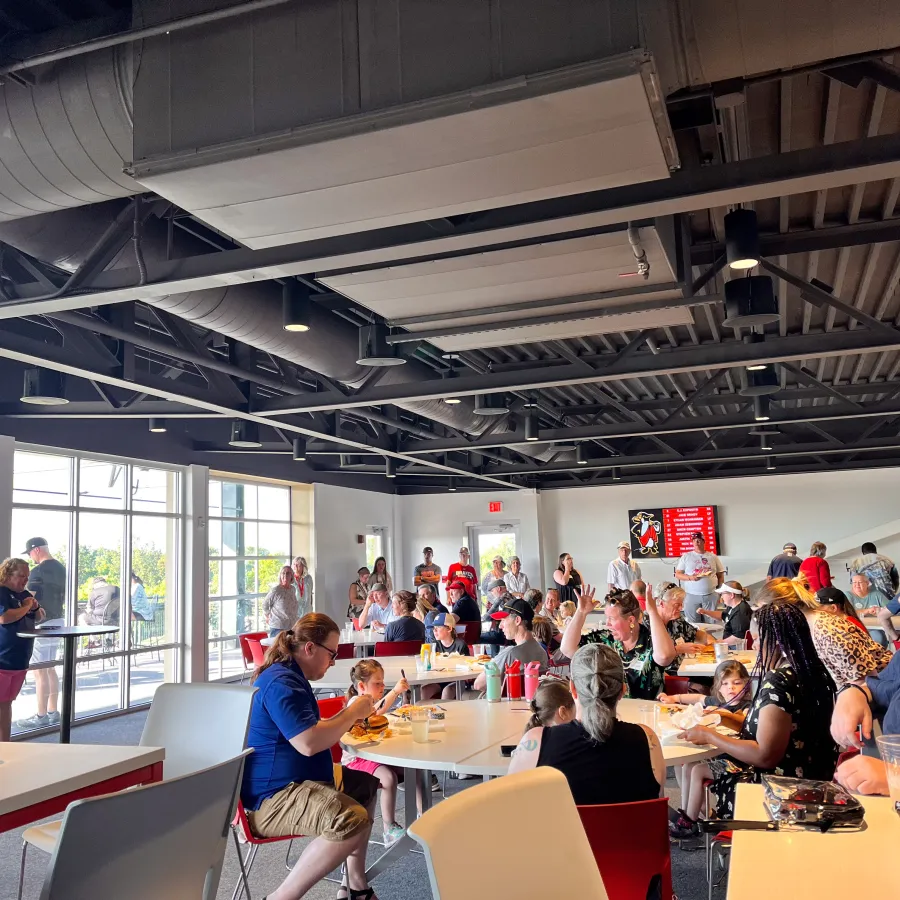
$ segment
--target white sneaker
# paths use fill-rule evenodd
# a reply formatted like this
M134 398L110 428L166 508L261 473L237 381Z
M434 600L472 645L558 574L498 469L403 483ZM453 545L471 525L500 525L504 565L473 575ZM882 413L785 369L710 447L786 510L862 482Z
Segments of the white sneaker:
M398 824L395 823L384 830L383 838L386 846L390 846L392 845L406 834L405 829Z

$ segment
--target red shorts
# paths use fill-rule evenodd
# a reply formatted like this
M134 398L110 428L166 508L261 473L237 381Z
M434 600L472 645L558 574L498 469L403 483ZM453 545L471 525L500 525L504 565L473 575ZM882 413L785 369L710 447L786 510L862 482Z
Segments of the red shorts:
M0 670L0 703L14 701L18 695L26 678L27 670Z

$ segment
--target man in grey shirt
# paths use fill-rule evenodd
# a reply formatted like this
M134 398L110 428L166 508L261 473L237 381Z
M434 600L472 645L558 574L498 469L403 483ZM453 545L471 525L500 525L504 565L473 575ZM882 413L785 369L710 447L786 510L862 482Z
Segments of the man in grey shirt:
M698 623L703 621L697 612L698 608L715 609L718 599L716 591L724 582L724 567L717 556L705 551L705 537L700 531L692 535L693 549L681 557L676 565L675 578L679 581L686 594L684 608L685 617L689 622Z
M514 645L502 649L494 659L494 663L503 671L506 665L518 660L521 664L523 672L525 664L539 661L541 674L545 673L548 667L547 653L534 637L532 630L534 612L523 599L513 598L507 600L502 609L492 615L492 619L499 620L501 630L507 639L515 641ZM482 672L476 679L473 686L474 691L484 690L486 686L486 675Z

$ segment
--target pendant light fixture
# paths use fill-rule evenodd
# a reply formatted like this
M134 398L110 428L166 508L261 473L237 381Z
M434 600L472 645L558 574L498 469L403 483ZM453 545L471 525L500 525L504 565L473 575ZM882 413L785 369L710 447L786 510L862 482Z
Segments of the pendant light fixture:
M525 418L525 436L527 442L539 441L539 420L537 414L530 412Z
M756 345L761 356L763 351L762 345L765 343L765 333L756 332L752 332L744 338L745 344L752 345ZM760 363L752 363L746 366L747 371L761 371L771 367L771 363L762 362Z
M772 449L772 442L770 437L766 434L762 434L760 437L760 449L763 451L768 451Z
M575 451L576 455L575 461L577 465L582 466L587 465L588 461L584 442L581 442L576 445Z
M385 476L390 479L396 478L396 470L397 466L396 459L392 457L385 457Z
M617 467L613 467L611 471L611 477L612 481L620 481L621 479L620 469Z
M165 433L167 430L166 418L150 418L149 423L149 431L152 433Z
M282 284L282 297L283 327L285 331L300 333L309 331L310 327L311 307L310 290L308 286L292 278Z
M450 361L450 368L443 374L443 378L449 380L457 378L459 374ZM459 405L462 401L461 397L453 396L443 398L445 404L452 405Z
M770 412L770 400L768 396L764 395L759 395L754 397L753 402L754 420L758 422L769 421L771 417Z
M295 437L293 440L293 461L306 461L306 438L302 437Z
M402 365L406 363L406 359L396 354L393 347L387 343L388 327L382 323L374 323L359 327L359 357L356 361L358 365L373 367L385 367Z
M745 327L750 328L777 322L779 318L778 304L771 277L766 275L751 275L751 276L735 278L725 283L724 290L726 315L723 324L733 328Z
M253 449L261 447L262 445L259 439L259 425L255 422L237 419L232 421L231 432L231 438L228 443L231 447L246 449Z
M509 411L505 396L502 392L482 395L478 395L473 412L477 415L486 416L498 416L507 414Z
M451 476L448 480L448 492L457 492L457 485L455 476Z
M766 457L766 469L769 471L775 470L776 468L774 457L768 456L770 457Z
M724 222L727 264L730 268L738 270L747 270L758 265L760 257L757 218L755 211L751 209L738 208L727 214L724 218Z
M39 368L32 368L24 370L23 391L19 401L27 404L48 406L55 405L63 405L69 402L65 396L65 380L62 373L47 369Z
M747 370L746 384L738 391L741 396L748 397L773 394L780 390L780 381L778 373L772 365L761 369Z

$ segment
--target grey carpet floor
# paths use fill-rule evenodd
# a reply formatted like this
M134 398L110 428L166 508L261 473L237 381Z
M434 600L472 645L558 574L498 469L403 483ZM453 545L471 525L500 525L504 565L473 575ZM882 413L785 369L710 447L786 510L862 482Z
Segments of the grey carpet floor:
M407 854L393 867L379 877L374 884L379 900L426 900L430 895L425 860L420 854ZM138 712L75 727L72 734L73 742L89 744L138 744L146 713ZM703 851L687 852L672 846L674 889L680 900L704 900L707 896ZM284 876L284 856L286 844L260 848L250 879L254 900L259 900L278 885ZM0 834L0 900L16 900L21 844L21 830ZM46 856L33 849L29 852L24 895L27 900L39 898L47 861ZM564 848L553 848L552 835L524 835L526 845L545 849L544 864L557 866L564 857ZM239 872L234 850L229 845L218 900L230 900ZM329 900L337 895L335 886L324 882L307 895L312 900ZM480 782L449 780L448 793L466 789ZM291 858L293 863L306 841L295 842ZM675 782L671 779L666 791L674 796ZM370 857L375 858L382 848L374 844ZM724 899L724 890L714 891L715 900ZM374 837L380 838L380 825L376 823ZM54 741L56 736L47 736L35 740ZM102 847L102 837L98 835L98 847ZM622 835L615 835L614 840L621 841Z

